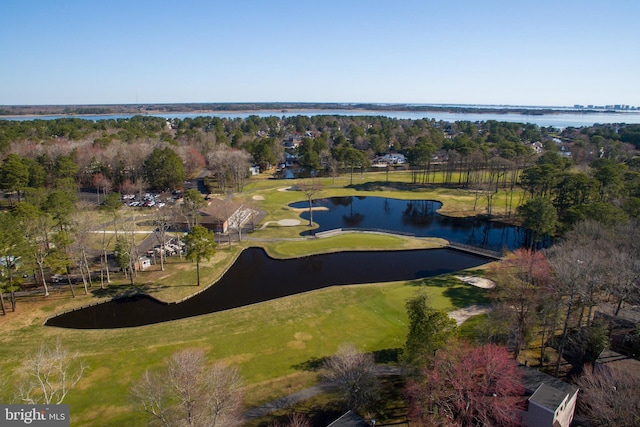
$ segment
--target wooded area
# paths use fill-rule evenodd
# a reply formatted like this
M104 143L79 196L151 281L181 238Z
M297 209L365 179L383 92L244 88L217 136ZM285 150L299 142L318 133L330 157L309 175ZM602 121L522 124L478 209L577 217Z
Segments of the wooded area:
M445 368L445 360L476 362L497 354L502 362L504 354L488 344L506 345L515 361L532 346L540 349L539 366L552 366L557 376L567 354L589 364L609 342L610 330L596 316L597 307L606 305L615 317L625 305L640 303L640 247L636 240L640 210L640 125L611 124L561 130L526 124L495 122L438 122L426 119L405 120L374 116L349 117L316 115L283 118L250 116L246 119L199 118L179 120L145 116L94 121L77 119L0 121L0 188L5 192L0 219L0 307L4 315L16 310L16 293L32 280L46 296L52 283L64 283L74 297L79 284L85 295L96 281L102 289L108 287L115 269L134 284L141 255L135 229L142 214L158 235L159 261L164 270L164 255L169 252L166 233L169 229L189 232L174 252L196 262L200 285L200 262L213 257L216 245L213 234L199 224L207 193L217 193L222 200L209 210L228 220L236 209L231 196L242 191L251 178L250 166L256 166L271 179L283 179L287 170L299 179L299 189L311 208L312 199L324 189L313 178L349 175L349 188L358 189L353 176L369 170L386 171L386 182L379 182L393 189L393 171L409 171L410 182L395 183L399 189L447 188L461 190L475 198L474 210L491 219L522 225L528 229L528 246L509 254L486 273L497 285L491 296L495 308L476 335L485 347L453 349L434 357L446 344L453 326L444 313L428 309L425 299L415 298L406 305L411 322L403 362L418 364L429 358L422 380L455 374ZM417 379L409 387L416 395L435 392L445 395L451 390L429 389ZM204 176L205 192L185 188L185 181ZM351 393L354 407L363 406L362 395ZM407 162L395 162L385 155L403 155ZM139 391L143 400L149 397L153 387ZM420 408L413 408L416 417L429 418ZM498 210L493 202L499 192L503 196ZM506 420L499 412L481 416ZM144 204L132 205L127 196L134 196ZM435 326L442 335L424 335ZM150 386L159 382L156 377L147 377ZM161 398L171 399L168 387ZM116 261L117 269L110 268L109 259ZM445 410L429 405L429 412ZM632 333L629 348L637 344ZM357 359L368 366L370 359Z

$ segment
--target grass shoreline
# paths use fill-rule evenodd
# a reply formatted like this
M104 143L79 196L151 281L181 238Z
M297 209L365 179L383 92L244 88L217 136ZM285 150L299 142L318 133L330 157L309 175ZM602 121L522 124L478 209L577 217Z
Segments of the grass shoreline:
M235 261L243 249L252 246L262 247L270 257L279 259L350 250L407 250L442 247L447 241L391 235L351 233L319 239L296 239L308 226L279 227L271 225L253 235L266 239L281 238L276 242L243 242L230 247L220 246L212 260L201 265L201 273L207 286L199 288L195 285L195 266L185 260L168 259L167 270L153 269L138 276L139 283L132 287L122 280L110 285L102 294L94 288L89 296L80 293L72 300L67 287L56 288L50 297L35 295L19 299L18 313L10 313L0 321L0 376L10 385L21 360L43 342L50 343L58 339L89 364L89 370L65 402L71 405L72 425L146 425L146 419L135 411L127 396L130 385L148 368L159 367L164 358L180 348L193 347L206 349L210 360L219 360L239 367L247 382L246 404L256 406L317 382L316 373L308 369L309 362L332 354L342 342L351 341L364 351L379 351L402 347L406 332L406 317L404 302L420 288L427 286L437 307L447 310L484 300L484 292L461 282L451 275L411 281L332 287L226 311L154 325L114 330L70 330L43 326L43 319L61 311L135 291L145 293L164 302L176 302L212 286ZM286 205L301 198L298 192L277 190L283 184L279 181L255 180L238 198L259 206L267 212L264 222L300 216ZM430 194L435 201L439 192L359 191L331 186L321 195L383 195L408 199ZM460 207L460 198L471 204L474 196L457 194L449 197L459 213L469 209ZM10 387L4 387L0 392L0 401L7 402L12 398ZM253 195L263 196L265 200L252 200Z

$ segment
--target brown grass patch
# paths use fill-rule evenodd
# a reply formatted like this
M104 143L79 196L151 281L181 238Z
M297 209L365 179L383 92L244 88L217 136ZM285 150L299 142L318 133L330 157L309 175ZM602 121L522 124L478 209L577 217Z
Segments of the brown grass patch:
M91 369L89 367L82 379L78 384L76 388L79 390L84 391L92 387L95 382L102 382L112 377L112 370L108 368L104 367L100 367L95 369Z
M99 405L93 405L91 411L87 412L81 417L76 416L72 413L71 415L72 425L96 425L100 424L99 420L112 419L115 415L122 414L134 411L134 407Z
M296 332L294 336L296 340L301 341L307 341L312 339L313 338L311 334L302 332Z
M293 350L302 350L306 348L306 343L303 341L297 340L295 341L291 341L287 343L287 347Z

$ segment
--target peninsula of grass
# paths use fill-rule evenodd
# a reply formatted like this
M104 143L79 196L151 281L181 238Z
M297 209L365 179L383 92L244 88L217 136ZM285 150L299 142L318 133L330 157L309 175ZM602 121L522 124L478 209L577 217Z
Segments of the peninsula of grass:
M180 348L205 348L210 361L222 361L239 368L246 382L246 406L253 407L316 383L318 361L334 353L340 344L350 341L363 351L382 352L402 348L408 328L404 302L423 287L428 290L434 306L447 311L486 301L486 291L460 282L451 275L413 281L332 287L231 310L143 327L106 330L78 330L44 327L44 320L57 313L127 293L144 292L164 301L177 301L205 288L196 286L195 265L183 259L170 258L164 271L157 266L138 275L133 286L118 276L104 291L95 283L87 296L77 288L77 297L72 299L67 287L55 288L47 299L40 294L19 298L17 311L0 319L0 402L14 402L16 374L22 360L44 343L51 344L58 340L88 366L84 376L65 401L71 407L71 425L132 426L147 425L147 419L135 409L128 396L129 387L147 370L161 366L164 359ZM310 229L302 222L300 226L282 227L272 224L250 235L251 240L230 246L220 245L215 256L201 265L202 282L213 285L246 246L262 246L275 258L288 258L346 250L402 250L441 246L444 241L365 233L346 234L320 239L302 238L300 232ZM365 195L412 199L440 200L448 212L473 212L474 197L471 193L460 190L419 189L404 191L382 184L384 173L354 177L354 186L349 185L348 177L322 179L325 188L319 196ZM299 213L288 207L289 203L305 199L298 191L280 191L283 187L295 185L295 181L279 181L259 179L250 181L245 191L236 198L265 211L266 216L258 228L270 221L299 218ZM392 178L404 187L409 174L399 173Z
M419 239L373 233L346 233L330 237L301 241L285 241L268 244L264 246L268 254L275 258L293 258L323 253L329 253L342 251L375 250L395 250L418 249L427 249L441 247L447 244L446 240L435 238Z

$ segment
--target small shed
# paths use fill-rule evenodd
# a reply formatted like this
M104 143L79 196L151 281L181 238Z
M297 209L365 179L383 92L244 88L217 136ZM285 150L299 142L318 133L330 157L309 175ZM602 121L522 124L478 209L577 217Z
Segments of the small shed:
M137 268L140 270L145 270L150 267L151 267L151 258L145 256L139 258Z

